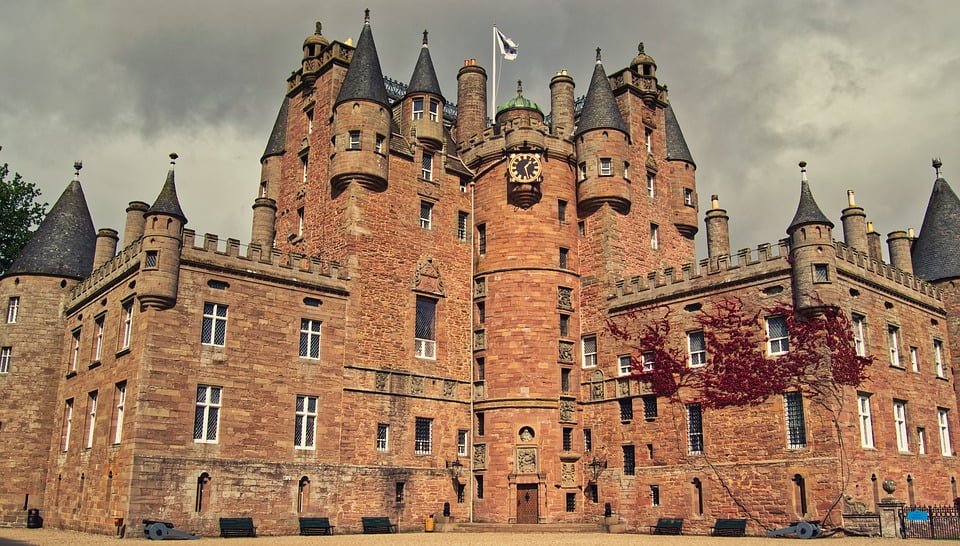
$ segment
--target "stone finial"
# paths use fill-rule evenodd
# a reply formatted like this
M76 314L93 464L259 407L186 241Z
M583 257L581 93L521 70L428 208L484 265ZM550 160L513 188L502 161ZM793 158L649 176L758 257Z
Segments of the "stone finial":
M425 28L423 32L422 46L425 47L428 45L428 32Z
M82 161L78 160L76 160L73 165L75 170L74 177L74 181L79 181L79 175L80 171L83 167Z
M596 49L596 63L600 64L602 62L601 59L601 49L602 48L598 47Z
M170 153L169 156L171 160L170 163L171 164L171 168L175 167L176 161L179 157L177 153Z
M365 25L369 25L370 21L370 10L371 9L367 8L364 11L365 14L364 19L364 23Z
M805 161L800 161L798 165L799 165L801 172L801 179L803 182L807 182L807 178L806 171L807 162Z
M942 162L940 158L933 158L932 161L932 165L935 170L935 171L937 178L941 178L941 174L940 170L942 166Z
M915 239L915 232L914 228L911 227L907 229L908 237L911 239Z
M517 92L518 96L522 96L522 80L517 79Z
M322 25L320 21L316 21L318 22L315 22L315 34L317 35L321 35L322 33Z
M638 54L643 54L645 53L645 49L644 42L640 42L638 46Z

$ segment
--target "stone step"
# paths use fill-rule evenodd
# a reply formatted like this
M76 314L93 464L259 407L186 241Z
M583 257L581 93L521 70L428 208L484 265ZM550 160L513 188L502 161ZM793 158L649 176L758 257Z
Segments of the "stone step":
M486 523L457 523L448 525L454 527L448 530L455 532L482 533L488 532L513 533L606 533L605 529L602 525L585 523L554 523L532 524Z

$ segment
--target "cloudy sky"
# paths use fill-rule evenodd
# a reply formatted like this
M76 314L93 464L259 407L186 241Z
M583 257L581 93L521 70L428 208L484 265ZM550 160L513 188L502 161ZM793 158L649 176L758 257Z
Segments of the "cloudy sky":
M81 178L96 226L122 230L124 208L130 200L154 201L166 173L169 152L178 152L177 184L189 228L247 240L260 158L285 89L285 78L299 65L301 43L319 20L327 37L342 40L360 34L364 7L371 7L373 29L384 73L403 82L410 78L424 27L429 29L434 62L446 97L456 98L456 73L465 58L474 57L490 71L492 24L496 24L519 44L519 59L504 63L498 101L509 99L518 78L524 81L525 94L549 107L548 80L559 68L567 68L577 83L577 96L585 93L598 45L608 72L627 66L641 40L657 62L659 80L669 86L671 100L697 165L698 191L704 206L715 192L730 215L733 249L782 238L800 194L797 161L806 160L814 194L826 214L837 223L850 187L880 233L920 226L934 177L930 157L942 156L944 176L960 190L960 1L674 1L622 0L400 1L104 0L31 2L0 0L0 160L39 185L51 205L71 178L74 159L85 162Z

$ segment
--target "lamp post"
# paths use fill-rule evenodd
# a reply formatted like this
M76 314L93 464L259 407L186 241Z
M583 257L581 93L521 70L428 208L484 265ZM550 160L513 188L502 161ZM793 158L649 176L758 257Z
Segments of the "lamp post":
M458 457L451 461L445 461L445 465L450 471L452 478L458 481L461 475L463 466Z

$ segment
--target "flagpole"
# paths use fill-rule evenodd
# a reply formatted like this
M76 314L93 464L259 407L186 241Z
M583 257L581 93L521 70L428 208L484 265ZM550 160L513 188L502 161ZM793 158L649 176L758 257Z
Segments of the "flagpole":
M492 81L491 85L492 93L492 98L490 112L490 119L494 121L494 115L496 107L496 89L497 85L496 64L496 52L497 46L496 42L497 36L497 28L495 24L493 27L492 44Z

